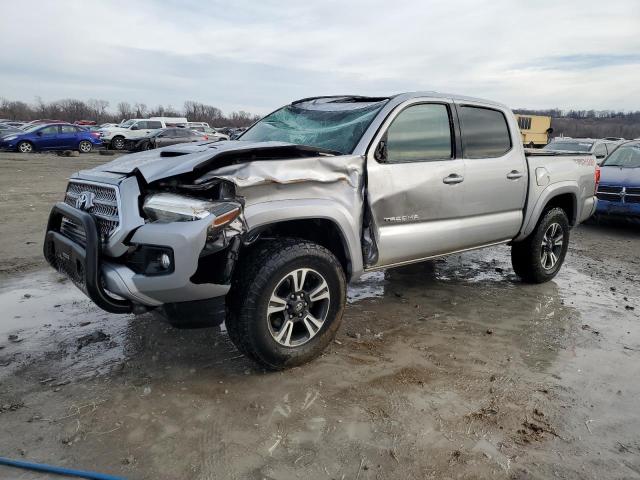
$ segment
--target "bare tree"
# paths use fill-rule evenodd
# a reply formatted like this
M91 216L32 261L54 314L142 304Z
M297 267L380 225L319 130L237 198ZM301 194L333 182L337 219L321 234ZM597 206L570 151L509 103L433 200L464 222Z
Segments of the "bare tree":
M131 105L127 102L119 102L117 105L117 114L120 119L125 119L129 118L133 116Z
M63 99L51 102L45 102L39 97L35 97L34 103L30 105L24 102L8 100L0 97L0 117L22 120L47 119L54 119L72 122L79 120L94 120L100 123L105 122L116 122L133 117L144 118L151 116L183 116L192 121L202 121L216 127L228 126L237 127L248 126L260 117L244 111L232 112L226 115L217 107L193 101L185 101L182 112L169 105L165 106L161 105L151 110L143 103L136 103L132 106L129 102L117 102L115 112L108 112L109 102L105 100L91 99L84 101L76 99Z

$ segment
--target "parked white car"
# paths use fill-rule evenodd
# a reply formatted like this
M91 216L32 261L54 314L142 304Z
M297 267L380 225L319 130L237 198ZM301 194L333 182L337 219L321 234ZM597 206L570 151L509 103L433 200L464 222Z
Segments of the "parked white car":
M180 121L184 126L188 123L186 118L162 117L155 117L148 119L130 119L117 126L104 128L100 130L102 140L105 147L120 150L124 148L127 140L133 140L141 138L150 134L155 130L165 128L169 126L176 126L176 121Z

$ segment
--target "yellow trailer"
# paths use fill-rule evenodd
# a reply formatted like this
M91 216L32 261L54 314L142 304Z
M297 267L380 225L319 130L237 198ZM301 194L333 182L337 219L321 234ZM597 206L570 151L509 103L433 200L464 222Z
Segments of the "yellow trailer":
M521 115L515 114L521 133L522 142L525 147L538 148L545 146L548 142L548 136L554 131L551 127L551 116L529 115Z

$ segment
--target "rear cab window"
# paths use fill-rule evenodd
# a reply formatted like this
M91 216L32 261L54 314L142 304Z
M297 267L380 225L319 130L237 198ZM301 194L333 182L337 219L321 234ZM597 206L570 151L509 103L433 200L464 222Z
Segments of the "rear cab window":
M465 105L458 108L462 133L463 154L465 158L476 159L501 157L511 150L512 144L509 128L505 115L501 111L486 107Z

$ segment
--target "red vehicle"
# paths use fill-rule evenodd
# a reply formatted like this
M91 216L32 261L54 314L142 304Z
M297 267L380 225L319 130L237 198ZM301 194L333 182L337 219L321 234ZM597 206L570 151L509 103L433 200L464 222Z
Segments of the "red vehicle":
M88 126L93 126L97 125L96 121L84 120L78 120L74 122L75 125Z
M59 124L61 123L65 124L70 123L62 120L42 119L37 119L39 120L34 120L27 123L27 125L46 124Z

